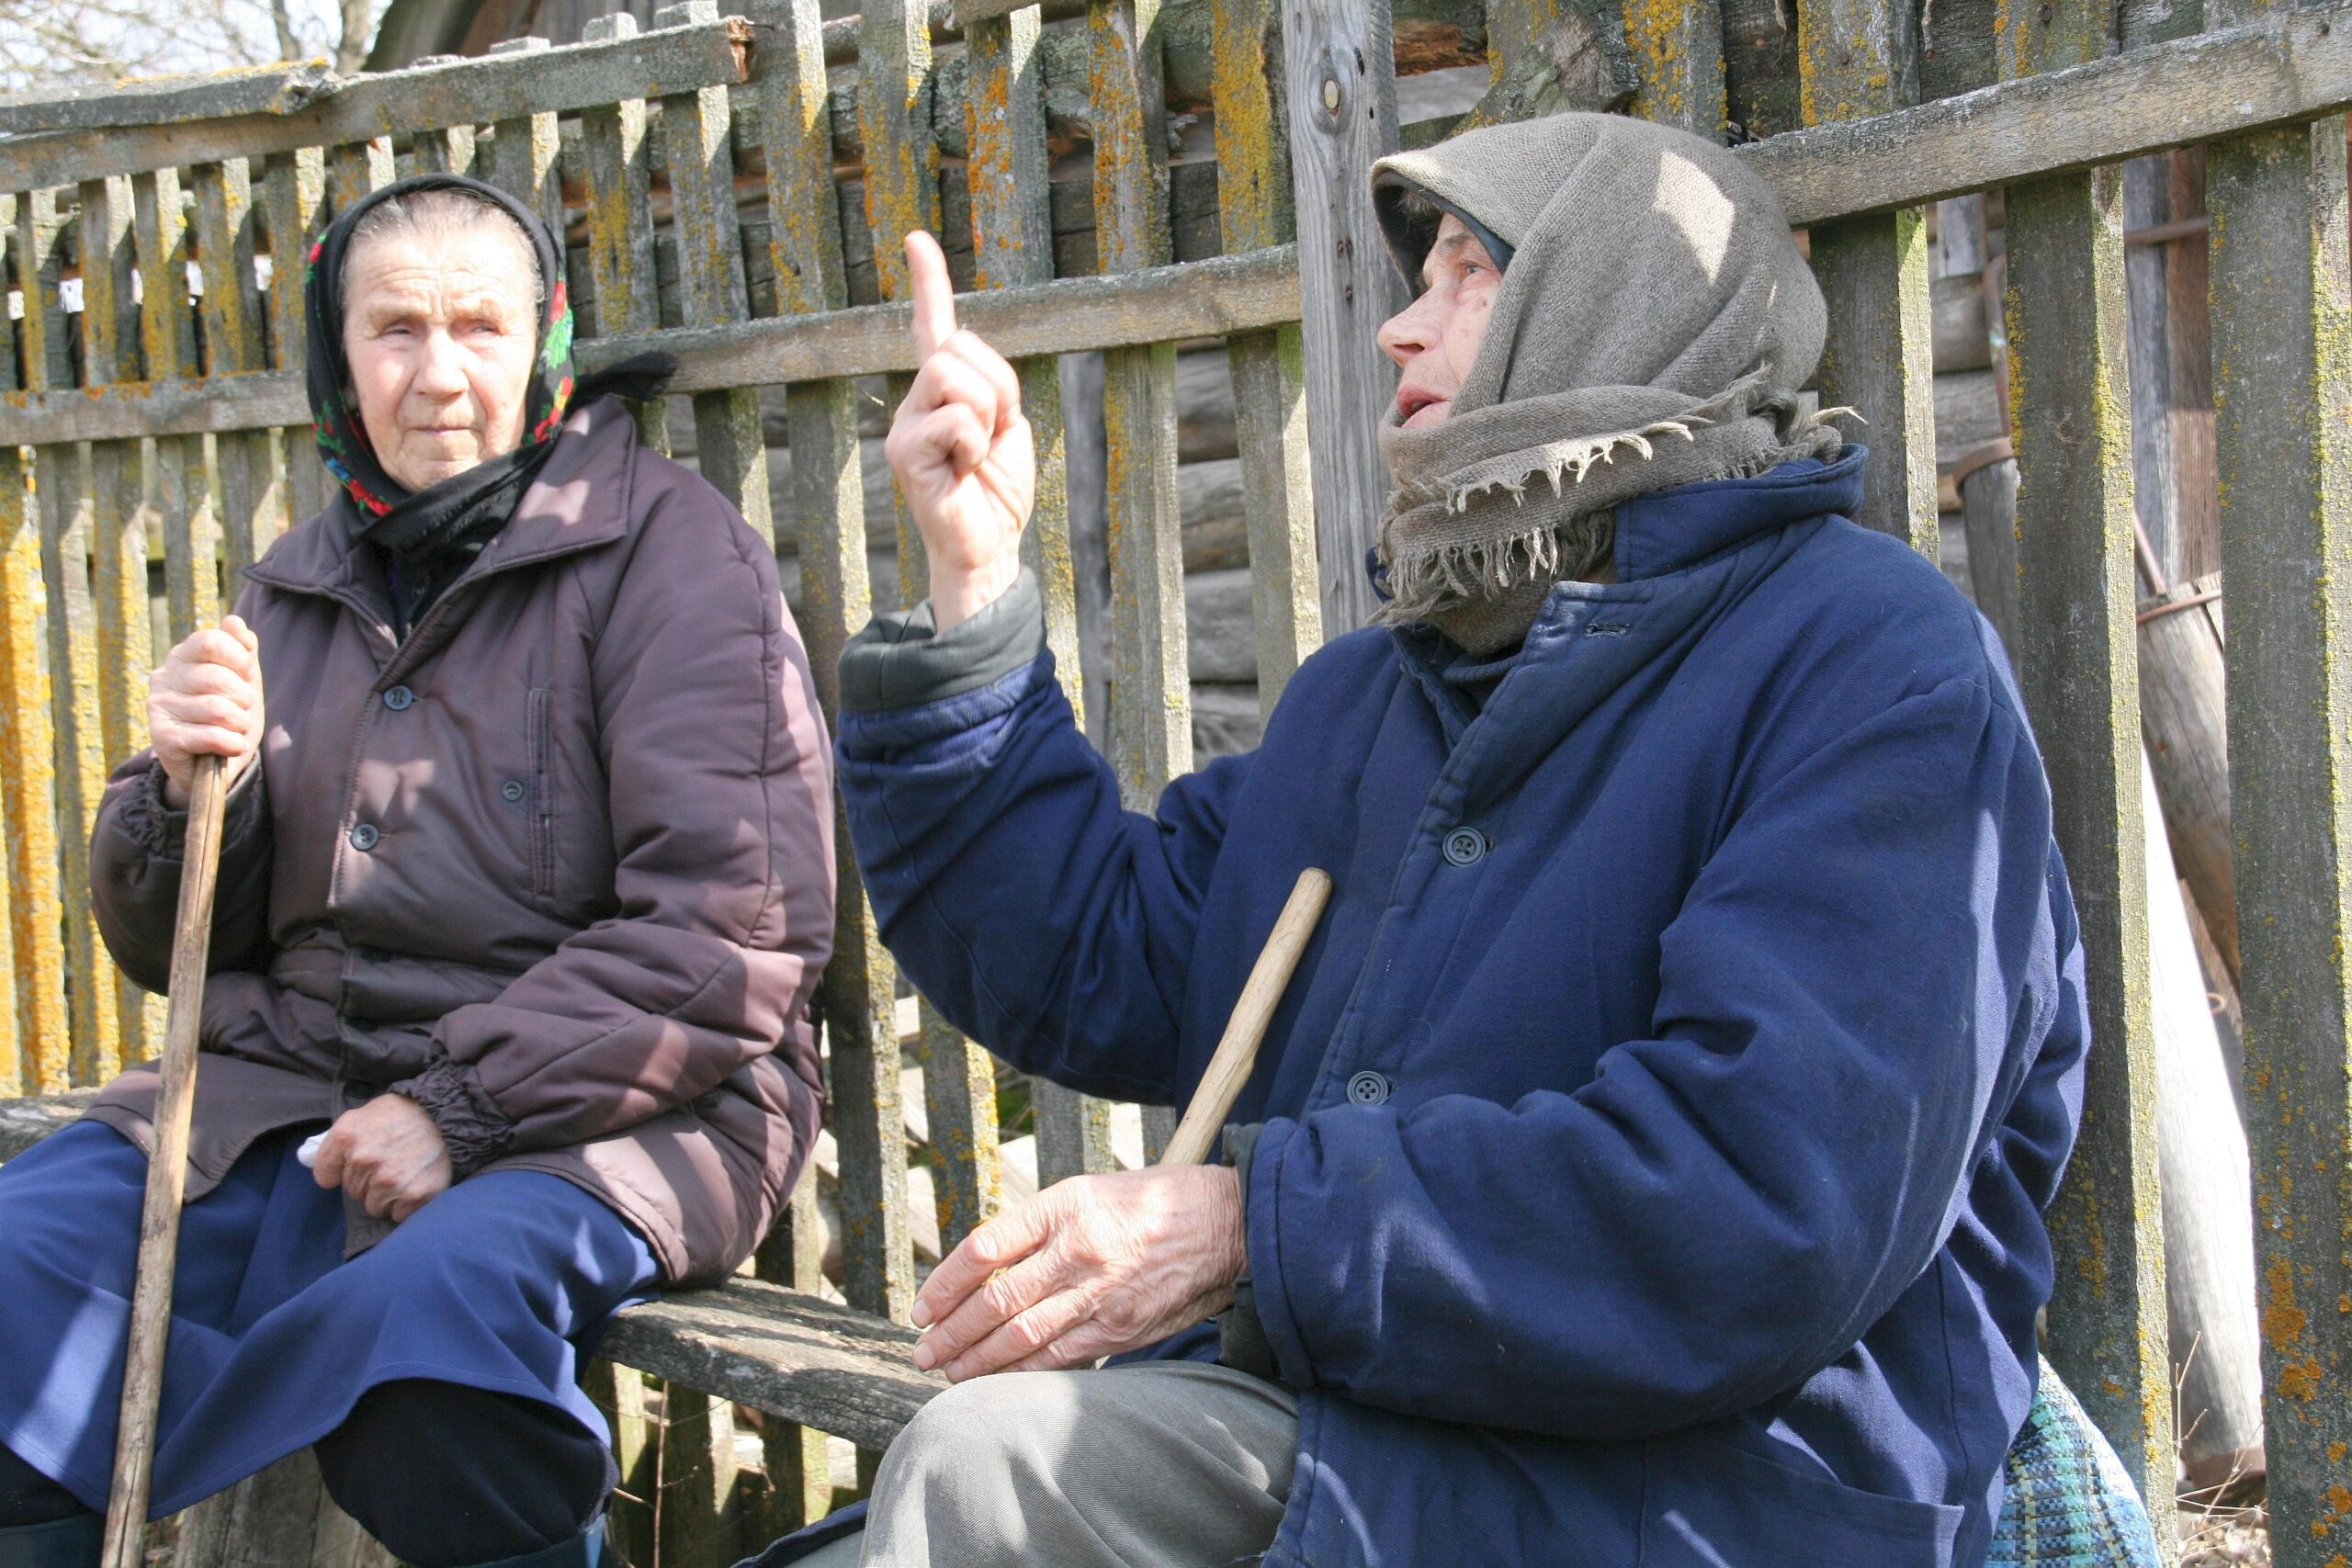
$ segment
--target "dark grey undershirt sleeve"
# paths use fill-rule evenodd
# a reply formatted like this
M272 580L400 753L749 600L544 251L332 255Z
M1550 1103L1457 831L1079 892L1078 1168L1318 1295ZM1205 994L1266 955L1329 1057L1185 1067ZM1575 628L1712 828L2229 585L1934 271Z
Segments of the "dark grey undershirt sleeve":
M1009 590L973 616L941 634L936 631L932 606L927 600L910 610L877 616L844 648L840 665L841 705L845 711L871 713L914 706L983 688L1033 663L1046 645L1040 592L1033 574L1025 567Z
M1273 1351L1255 1305L1253 1282L1247 1272L1235 1283L1233 1303L1218 1318L1221 1341L1219 1363L1270 1382L1282 1382ZM1251 1162L1263 1123L1229 1124L1222 1131L1225 1154L1240 1179L1240 1208L1245 1218L1249 1211L1249 1188Z

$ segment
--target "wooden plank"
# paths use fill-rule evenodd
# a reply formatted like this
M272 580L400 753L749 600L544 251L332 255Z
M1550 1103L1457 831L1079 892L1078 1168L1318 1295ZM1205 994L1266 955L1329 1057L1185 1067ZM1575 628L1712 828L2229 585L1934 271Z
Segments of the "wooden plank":
M1035 6L972 22L966 27L967 175L976 288L986 290L1050 282L1054 272L1040 16ZM956 1031L925 1001L919 1029L940 1247L951 1249L1003 1206L994 1061L988 1053ZM1012 362L1035 444L1035 482L1032 513L1022 540L1023 556L1039 585L1057 677L1082 729L1084 704L1068 488L1068 457L1057 359L1040 356Z
M13 445L0 445L0 818L6 822L9 942L14 984L11 1037L0 1049L0 1093L17 1094L47 1075L43 1066L53 1062L61 1072L70 1049L64 985L63 907L60 878L50 702L40 641L46 594L41 576L40 527L25 453ZM24 323L29 340L41 329L42 261L51 261L57 227L51 201L45 220L35 221L31 197L0 197L1 290L16 287L28 303ZM0 346L0 382L20 385L29 367L19 366L12 345Z
M912 1368L913 1330L867 1314L763 1282L738 1280L718 1290L682 1292L619 1314L600 1344L600 1351L615 1361L843 1437L865 1449L882 1450L922 1405L947 1385Z
M471 123L414 133L407 140L416 173L436 173L474 174L479 150L476 128ZM599 109L582 110L583 122Z
M768 1416L760 1424L768 1489L762 1540L782 1536L830 1513L832 1485L827 1439L818 1429ZM818 1207L817 1177L813 1159L795 1191L786 1211L760 1248L756 1263L758 1279L813 1296L823 1287L823 1235Z
M832 1048L835 1135L841 1148L844 1291L851 1303L903 1323L912 1300L912 1243L906 1199L904 1111L895 1009L896 972L874 928L871 907L861 896L845 910L834 965L841 966L842 946L855 953L844 980L847 1016L826 1014ZM932 62L927 26L922 9L898 1L865 6L862 17L864 60L859 103L867 152L865 214L885 296L901 298L908 288L899 239L911 228L937 229L936 191L927 140L916 136ZM818 491L801 536L804 604L815 587L826 621L827 659L871 615L863 503L853 395L844 381L825 388L824 422L793 439L797 481L804 439L833 494ZM921 572L921 551L901 500L898 525L901 582ZM845 885L855 886L847 832L839 834ZM821 200L821 190L812 168L799 188ZM828 290L840 265L836 251L825 258ZM805 399L799 406L814 417L819 406Z
M85 1089L51 1093L37 1097L0 1099L0 1163L16 1156L45 1138L79 1120L87 1109L96 1091Z
M2344 792L2352 753L2352 447L2340 420L2312 414L2352 404L2345 121L2335 118L2216 143L2206 153L2222 550L2232 604L2227 639L2229 736L2240 908L2248 1137L2255 1186L2272 1550L2282 1568L2316 1568L2337 1560L2344 1489L2352 1483L2352 1367L2344 1307L2352 1285L2343 1238L2352 1220L2345 1153L2352 1128L2346 1066L2352 1038L2352 829Z
M211 487L202 436L157 437L147 450L144 512L163 534L169 642L189 636L198 623L217 620L219 613L219 521L211 504ZM140 333L147 381L190 380L199 373L193 316L188 299L188 240L176 171L165 170L133 176L135 251L141 284Z
M1363 625L1376 604L1363 566L1385 501L1387 473L1375 439L1378 424L1394 395L1395 369L1375 344L1376 328L1408 302L1407 288L1389 259L1370 200L1371 163L1396 146L1392 51L1386 6L1342 0L1303 0L1287 11L1283 47L1301 282L1303 345L1324 627L1331 636Z
M268 379L285 391L280 400L286 410L282 416L259 422L282 426L274 444L278 466L274 479L282 488L286 520L289 524L311 517L327 503L327 481L309 424L309 410L300 373L307 358L301 278L323 198L323 158L318 148L270 154L265 164L263 210L270 243L272 275L268 301L272 368L285 374Z
M1298 300L1295 251L1279 249L1154 269L1124 276L1058 280L1052 284L967 296L959 304L959 320L1015 359L1136 344L1219 336L1297 319ZM690 392L912 370L910 308L901 302L799 315L600 338L576 345L582 373L592 373L635 354L660 349L681 360L673 390ZM100 392L0 392L11 432L29 445L153 434L214 432L308 421L307 405L300 375L272 375L175 385L137 383Z
M87 570L90 517L81 500L87 484L87 448L69 444L34 448L40 579L47 586L43 622L51 751L45 774L53 798L53 850L62 920L61 980L67 1000L66 1031L20 1059L22 1088L43 1094L63 1090L79 1072L94 1077L96 1062L119 1056L119 1033L107 961L90 912L86 833L106 768L98 731L96 616ZM72 387L67 319L62 306L61 250L74 207L66 193L42 189L21 197L12 253L15 279L22 292L22 375L28 387L42 389Z
M214 375L248 374L265 369L268 359L255 269L255 212L248 166L242 159L199 166L194 173L196 246L204 279L200 312L207 357L204 372ZM274 435L266 432L221 434L215 442L220 504L222 597L232 602L242 570L251 564L286 525L284 491L277 481Z
M1321 643L1322 610L1317 565L1312 457L1309 451L1303 332L1295 324L1232 336L1227 343L1250 566L1261 712L1269 717L1290 674ZM1227 253L1237 254L1291 243L1296 235L1286 120L1275 63L1261 43L1280 22L1277 0L1213 0L1220 238Z
M581 134L586 196L584 216L594 298L594 335L654 332L660 327L655 231L650 196L650 141L644 100L629 98L582 111ZM666 455L670 450L667 403L658 397L637 407L639 442ZM638 35L637 18L622 12L589 19L585 27L585 41L599 42Z
M38 460L42 576L49 588L46 624L61 893L63 906L70 1054L43 1059L24 1086L39 1093L54 1093L73 1085L96 1083L121 1059L121 1030L114 998L117 976L91 914L86 843L107 769L100 726L97 616L88 570L96 515L89 499L89 449L68 446L39 449Z
M1639 84L1630 111L1638 117L1669 124L1713 141L1723 141L1727 113L1723 15L1716 0L1634 0L1624 6L1624 32Z
M332 147L326 153L326 201L329 216L339 216L352 208L363 197L392 182L397 172L390 137L380 136Z
M16 93L0 97L0 134L24 134L72 130L129 129L245 115L283 116L295 113L338 90L342 80L322 62L307 60L218 73L162 75L125 81L96 91L84 85Z
M1905 538L1933 559L1939 548L1932 375L1932 328L1924 210L1917 207L1813 227L1810 258L1829 306L1829 330L1817 382L1823 404L1851 406L1868 422L1863 436L1871 452L1859 523ZM1809 125L1887 113L1916 97L1917 38L1912 8L1891 0L1812 0L1798 11L1803 111Z
M86 780L80 842L86 844L107 770L145 745L145 675L153 666L147 593L149 513L141 444L128 440L95 443L90 450L84 502L89 512L96 731L84 763L95 757L97 771ZM83 183L78 234L82 265L85 383L94 385L138 377L141 325L131 281L136 268L133 237L134 199L131 180L120 177ZM91 1084L110 1077L126 1062L148 1059L160 1045L160 1015L150 1018L147 995L115 970L110 960L96 953L92 977L104 976L117 1031L88 1048L76 1037L75 1082Z
M14 137L0 144L0 189L18 190L88 178L439 130L454 124L477 124L540 112L568 113L632 96L663 97L746 80L751 24L729 17L628 39L573 45L524 57L496 56L352 79L333 96L289 115L238 115L178 123L109 130L69 130Z
M2003 83L1852 124L1819 126L1741 147L1776 189L1792 224L1935 200L2042 174L2064 172L2339 112L2352 104L2352 46L2346 6L2313 6L2288 9L2260 26L2235 27Z
M737 1471L732 1404L674 1380L665 1384L659 1438L659 1501L656 1507L655 1562L700 1565L732 1562L742 1553L731 1509Z
M647 1411L647 1380L636 1369L621 1367L601 1357L585 1365L580 1378L583 1392L605 1416L611 1434L617 1479L607 1505L606 1526L611 1540L624 1562L651 1563L654 1555L653 1506L659 1492L659 1447L656 1427Z
M500 118L492 127L491 182L541 215L554 235L565 233L565 209L556 167L559 149L559 116L550 110ZM490 46L490 55L542 57L552 48L545 38L526 37L503 39Z
M2016 185L2007 190L2008 332L2020 487L2018 493L2022 682L2051 781L2055 837L2066 860L2081 928L2093 1037L2099 1044L2086 1065L2081 1134L2049 1224L2059 1263L2047 1351L2139 1483L2162 1540L2170 1539L2174 1449L2157 1158L2155 1037L2148 979L2148 895L2143 866L2135 584L2120 173L2111 169Z
M1111 607L1110 760L1129 808L1151 810L1167 783L1191 767L1191 702L1182 578L1181 516L1175 482L1175 354L1172 344L1123 347L1105 355L1103 418ZM1093 197L1098 268L1110 275L1165 265L1171 259L1161 22L1159 0L1100 0L1089 9L1090 97L1094 121ZM1107 1103L1041 1081L1033 1087L1040 1184L1117 1168ZM1074 668L1064 674L1066 690L1079 684Z
M684 317L688 326L707 326L742 321L748 314L734 185L730 101L723 85L663 96L662 120L669 166L674 230L678 238ZM763 537L772 541L775 534L757 394L747 387L700 391L694 399L697 468ZM707 24L717 17L716 0L690 0L655 12L657 31Z

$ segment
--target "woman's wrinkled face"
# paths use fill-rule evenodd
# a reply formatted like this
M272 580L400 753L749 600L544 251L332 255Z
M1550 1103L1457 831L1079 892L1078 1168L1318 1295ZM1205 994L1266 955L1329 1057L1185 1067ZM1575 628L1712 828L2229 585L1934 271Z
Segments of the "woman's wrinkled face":
M1399 367L1403 374L1396 396L1396 409L1405 428L1421 428L1444 422L1478 355L1502 280L1501 273L1481 242L1453 215L1446 214L1422 266L1423 289L1410 306L1383 324L1377 338L1381 347Z
M516 448L521 440L537 342L536 263L520 236L487 220L434 236L396 232L369 239L348 259L343 341L361 423L381 467L410 490L422 490Z

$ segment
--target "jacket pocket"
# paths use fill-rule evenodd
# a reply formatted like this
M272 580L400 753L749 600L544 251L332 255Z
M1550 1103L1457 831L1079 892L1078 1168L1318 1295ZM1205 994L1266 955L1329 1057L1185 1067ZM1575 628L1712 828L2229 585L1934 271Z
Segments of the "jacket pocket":
M528 693L526 727L528 757L529 855L535 895L543 899L552 896L555 879L554 854L552 734L552 690L537 686Z
M1806 1568L1950 1568L1963 1510L1958 1506L1897 1498L1860 1490L1767 1460L1713 1438L1688 1434L1652 1440L1645 1445L1640 1568L1764 1568L1777 1564L1804 1564Z

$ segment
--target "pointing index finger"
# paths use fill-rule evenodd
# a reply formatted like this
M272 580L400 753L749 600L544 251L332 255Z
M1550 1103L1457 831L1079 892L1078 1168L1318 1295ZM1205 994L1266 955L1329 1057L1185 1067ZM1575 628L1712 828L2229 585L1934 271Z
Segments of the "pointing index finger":
M914 340L919 359L929 359L957 331L953 293L944 256L936 240L924 230L910 231L903 239L912 298Z

